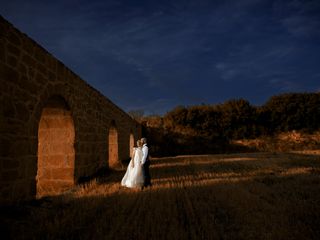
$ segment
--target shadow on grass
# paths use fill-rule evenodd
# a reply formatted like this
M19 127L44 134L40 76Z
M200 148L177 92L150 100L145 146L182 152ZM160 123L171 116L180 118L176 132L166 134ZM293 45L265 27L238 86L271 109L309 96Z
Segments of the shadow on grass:
M78 181L79 184L85 184L95 179L96 179L100 182L105 183L116 182L120 182L125 173L126 169L116 169L118 170L106 168L100 168L95 174L85 177L81 177Z
M1 208L1 225L9 235L9 239L195 239L319 239L320 235L318 224L320 220L320 170L320 161L318 156L295 154L257 154L214 156L203 156L193 160L188 157L173 158L173 163L168 159L155 159L150 170L154 180L154 186L150 189L138 191L123 188L111 195L107 196L102 195L73 197L58 196ZM97 182L102 185L121 181L124 171L103 172L96 176ZM315 171L290 172L290 169L308 168ZM195 176L185 183L184 177L188 180L188 176ZM285 171L291 174L282 175ZM221 177L225 173L232 174ZM271 171L256 171L267 169ZM197 175L202 175L198 180ZM164 164L174 164L168 166Z
M187 176L208 175L216 175L219 179L224 174L251 175L262 169L266 170L266 174L274 175L291 169L300 168L310 168L310 173L317 173L320 168L320 157L316 155L310 155L295 153L248 153L244 154L232 154L184 156L152 159L150 170L153 181L164 179L167 179ZM103 169L93 176L81 182L83 184L89 183L92 179L96 179L99 184L103 184L120 183L125 173L126 169L120 170ZM197 161L193 159L197 157Z

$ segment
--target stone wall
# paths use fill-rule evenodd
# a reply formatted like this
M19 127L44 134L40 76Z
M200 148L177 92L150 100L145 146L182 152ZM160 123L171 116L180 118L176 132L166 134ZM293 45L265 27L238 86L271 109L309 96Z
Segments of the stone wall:
M10 201L31 199L38 195L54 194L59 193L76 183L82 177L90 176L103 167L119 165L121 160L128 159L130 155L130 144L132 148L132 135L135 141L141 137L141 126L112 102L89 85L44 49L26 35L22 33L0 16L0 158L0 201ZM109 147L109 140L113 141Z

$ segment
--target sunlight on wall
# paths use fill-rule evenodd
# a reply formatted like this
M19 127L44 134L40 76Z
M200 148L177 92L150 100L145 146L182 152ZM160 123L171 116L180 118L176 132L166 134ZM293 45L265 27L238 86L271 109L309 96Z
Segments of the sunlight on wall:
M36 181L37 179L37 197L58 194L74 185L74 168L75 154L74 145L75 133L73 120L71 114L71 112L63 99L59 97L55 97L50 99L46 107L43 109L39 125L38 138L38 167Z
M115 124L112 124L109 130L109 167L115 167L119 164L118 155L118 134L117 130L115 126Z
M129 147L130 158L131 157L132 157L133 148L134 146L134 140L135 142L134 137L134 136L131 132L130 134Z

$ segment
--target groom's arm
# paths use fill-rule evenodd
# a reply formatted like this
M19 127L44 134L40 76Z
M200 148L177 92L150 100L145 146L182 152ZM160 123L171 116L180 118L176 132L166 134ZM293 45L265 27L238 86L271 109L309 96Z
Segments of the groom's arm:
M146 160L148 153L148 147L144 147L142 150L143 154L142 161L141 159L141 164L143 164L147 161Z

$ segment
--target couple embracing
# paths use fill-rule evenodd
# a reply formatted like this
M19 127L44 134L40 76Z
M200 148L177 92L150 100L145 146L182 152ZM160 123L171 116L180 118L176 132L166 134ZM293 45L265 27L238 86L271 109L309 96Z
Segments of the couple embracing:
M137 141L137 147L134 148L133 151L131 160L127 168L127 170L121 182L121 185L124 186L131 188L135 188L139 187L142 189L147 186L151 186L151 178L149 172L150 161L149 159L148 152L147 139L145 138L141 138L143 139Z

